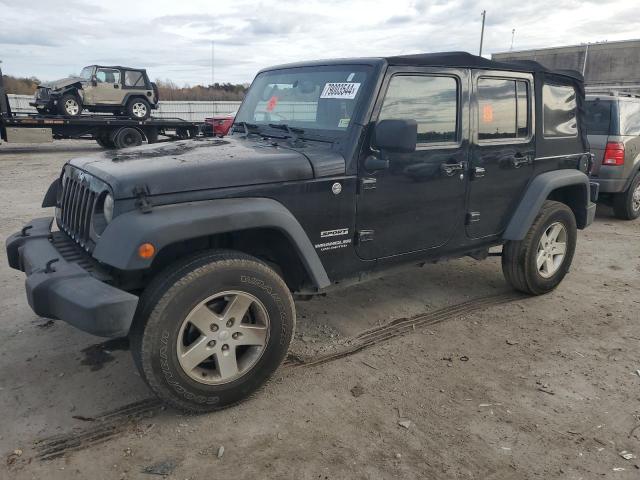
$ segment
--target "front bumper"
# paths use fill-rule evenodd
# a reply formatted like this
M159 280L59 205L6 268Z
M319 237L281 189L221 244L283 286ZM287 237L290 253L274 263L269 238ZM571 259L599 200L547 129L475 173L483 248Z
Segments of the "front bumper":
M138 302L138 297L108 284L96 278L76 262L66 260L52 242L52 216L34 220L25 226L22 231L10 236L5 243L10 267L27 273L26 290L28 303L38 316L62 320L86 332L103 337L120 337L128 334Z

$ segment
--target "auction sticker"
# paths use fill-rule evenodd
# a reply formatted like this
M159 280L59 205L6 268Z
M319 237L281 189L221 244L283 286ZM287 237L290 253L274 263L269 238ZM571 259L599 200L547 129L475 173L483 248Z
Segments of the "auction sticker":
M356 95L361 84L359 83L327 83L324 88L321 94L320 98L325 99L354 99Z

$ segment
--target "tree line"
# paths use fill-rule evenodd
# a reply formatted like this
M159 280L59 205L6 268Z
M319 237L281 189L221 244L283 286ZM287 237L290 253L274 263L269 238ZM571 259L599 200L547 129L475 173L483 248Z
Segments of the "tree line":
M227 83L215 83L211 85L204 86L200 85L191 86L187 85L181 87L170 80L157 80L156 82L161 100L176 101L227 101L242 100L248 87L246 85ZM22 77L16 77L9 75L3 75L3 80L6 92L7 94L33 95L40 81L35 77L26 78Z

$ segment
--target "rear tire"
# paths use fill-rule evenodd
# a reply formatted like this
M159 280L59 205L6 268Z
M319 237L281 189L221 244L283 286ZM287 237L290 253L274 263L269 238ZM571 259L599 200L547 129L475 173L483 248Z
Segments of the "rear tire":
M577 237L577 230L575 217L571 209L565 204L554 201L545 201L536 218L523 240L519 241L507 241L503 247L502 256L502 267L505 278L515 289L533 295L540 295L548 292L556 288L568 272L571 265L575 250Z
M57 104L59 113L62 115L70 117L76 117L80 115L82 111L83 107L81 102L78 96L73 93L66 93L59 99Z
M203 253L168 267L151 282L142 294L130 336L133 356L142 376L154 393L165 402L182 410L194 412L203 412L221 409L243 401L264 385L284 360L295 329L295 309L292 297L282 278L271 268L254 257L231 251L212 251Z
M640 171L634 177L627 191L613 195L613 206L615 217L625 220L633 220L640 217Z
M134 98L128 102L127 107L127 115L132 119L142 121L148 119L150 115L151 110L149 102L143 98Z

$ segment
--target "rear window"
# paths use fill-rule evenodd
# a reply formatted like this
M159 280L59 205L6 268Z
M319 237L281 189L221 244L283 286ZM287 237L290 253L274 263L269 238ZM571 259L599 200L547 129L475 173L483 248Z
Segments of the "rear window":
M141 71L134 71L126 70L125 73L125 86L130 87L144 87L144 78Z
M577 129L576 112L577 106L575 89L570 86L562 85L544 84L542 91L544 137L549 138L572 137L577 136Z
M598 99L593 100L588 100L586 103L586 123L587 133L590 135L607 135L611 134L611 110L612 102Z
M640 102L636 101L626 101L622 100L619 102L620 116L620 135L640 135Z

